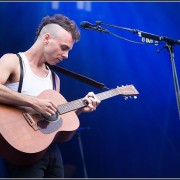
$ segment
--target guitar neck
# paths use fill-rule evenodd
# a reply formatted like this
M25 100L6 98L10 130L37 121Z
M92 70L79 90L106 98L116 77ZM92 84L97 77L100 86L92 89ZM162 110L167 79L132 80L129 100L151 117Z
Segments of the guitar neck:
M97 99L101 100L101 101L115 96L120 94L120 92L116 89L111 89L111 90L97 94L96 95Z
M77 100L76 100L63 104L58 106L58 112L61 114L63 114L77 109L87 106L87 103L82 100L82 98ZM101 100L101 101L115 96L120 94L118 90L117 89L114 89L100 93L96 94L97 99Z

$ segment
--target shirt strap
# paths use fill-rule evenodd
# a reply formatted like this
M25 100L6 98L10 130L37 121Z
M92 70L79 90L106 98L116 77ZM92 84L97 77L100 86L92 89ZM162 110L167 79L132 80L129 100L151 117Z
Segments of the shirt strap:
M21 56L19 54L15 54L18 56L20 64L20 78L19 83L18 92L21 93L23 81L23 74L24 76L23 69L22 59Z

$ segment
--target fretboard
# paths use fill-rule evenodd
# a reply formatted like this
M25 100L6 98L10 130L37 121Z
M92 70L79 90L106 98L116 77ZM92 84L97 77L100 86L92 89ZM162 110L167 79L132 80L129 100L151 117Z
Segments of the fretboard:
M64 104L58 106L58 112L61 114L63 114L77 109L87 106L87 103L86 102L81 99L83 98L76 100L68 102ZM100 93L96 94L97 99L101 100L101 101L115 96L120 94L118 90L116 89L118 88L114 89Z

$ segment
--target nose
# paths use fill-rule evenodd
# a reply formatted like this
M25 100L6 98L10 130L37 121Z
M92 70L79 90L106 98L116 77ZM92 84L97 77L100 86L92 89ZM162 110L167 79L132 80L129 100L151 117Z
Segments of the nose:
M62 55L64 59L67 59L68 57L68 52L64 52Z

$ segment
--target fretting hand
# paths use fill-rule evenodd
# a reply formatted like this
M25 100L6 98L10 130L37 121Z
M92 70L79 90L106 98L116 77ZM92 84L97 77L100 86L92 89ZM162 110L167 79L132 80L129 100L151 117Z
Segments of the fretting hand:
M77 114L80 114L82 112L91 112L95 110L96 110L97 106L99 105L101 101L99 99L98 100L96 96L93 92L89 92L82 100L86 102L87 102L87 106L84 107L77 110L76 111Z

